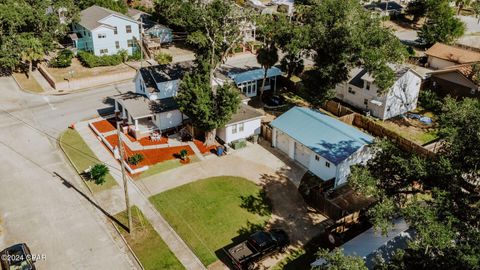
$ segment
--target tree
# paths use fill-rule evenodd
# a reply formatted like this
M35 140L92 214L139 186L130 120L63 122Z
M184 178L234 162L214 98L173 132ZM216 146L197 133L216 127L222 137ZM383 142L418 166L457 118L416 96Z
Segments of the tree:
M476 18L478 19L477 23L480 23L480 1L477 0L472 3L471 7L474 13Z
M455 6L456 5L458 9L457 10L457 15L460 15L460 12L465 8L463 7L470 6L472 2L472 0L456 0L455 2Z
M125 1L121 0L78 0L77 6L81 9L85 9L94 5L95 5L109 9L123 14L126 14L128 10L128 7Z
M161 52L156 55L155 56L155 60L161 65L165 65L171 63L173 59L171 55L167 53L163 53Z
M427 0L427 8L426 21L419 33L419 37L425 41L428 45L432 45L437 42L450 44L463 35L465 31L465 26L462 21L455 17L454 10L449 5L449 0Z
M181 111L189 117L195 127L205 132L205 145L212 145L215 141L216 129L225 125L231 118L234 113L238 110L240 103L239 93L232 84L225 84L214 89L212 88L208 73L198 72L194 74L187 74L182 80L179 87L179 92L176 99Z
M223 64L235 48L243 42L243 28L248 26L249 22L248 9L244 7L240 9L233 0L214 0L210 1L192 0L183 1L179 0L160 0L156 2L156 11L162 13L161 17L169 24L182 29L188 33L187 42L192 45L195 51L197 59L208 64L209 68L210 79L212 80L214 72Z
M108 172L109 172L109 168L106 165L102 164L96 164L91 168L90 173L90 179L94 181L96 185L101 185L105 182L105 178Z
M413 16L413 20L416 24L420 19L420 18L425 17L427 10L426 0L413 0L408 3L406 11L407 14Z
M274 44L270 43L260 49L257 54L257 62L261 65L264 70L264 76L262 81L262 85L260 89L260 97L263 97L263 94L268 71L277 61L278 63L278 51Z
M320 249L316 254L317 258L325 260L322 265L313 267L312 270L355 270L365 270L369 269L365 265L364 261L361 257L355 256L348 256L344 254L342 249L336 247L332 252L327 249Z
M38 1L16 0L2 0L0 4L0 66L10 71L18 67L22 64L22 55L25 60L32 55L38 54L37 46L39 42L42 48L43 54L53 50L58 42L69 30L69 23L78 19L78 9L72 0L50 0Z
M287 53L282 59L280 63L281 64L281 68L287 73L287 78L289 79L294 75L298 75L303 72L304 68L304 61L300 53Z
M33 62L36 61L41 60L44 56L43 47L41 43L37 38L33 37L27 37L20 40L20 45L22 49L21 56L22 61L27 62L28 64L28 77L31 77Z
M331 90L339 83L348 79L349 71L354 67L361 65L365 67L374 77L377 85L383 90L387 90L394 82L394 72L387 64L402 62L408 54L405 48L391 30L384 28L381 24L381 19L364 10L358 0L325 0L318 1L304 10L304 23L307 28L304 32L309 34L303 38L308 40L308 50L314 51L314 57L316 72L316 91L325 92Z

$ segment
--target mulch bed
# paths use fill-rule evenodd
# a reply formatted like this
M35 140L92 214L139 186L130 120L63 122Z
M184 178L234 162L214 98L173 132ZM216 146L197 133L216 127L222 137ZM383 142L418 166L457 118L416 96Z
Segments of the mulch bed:
M168 137L163 137L163 135L159 141L151 141L149 137L145 137L139 140L136 140L143 146L148 146L152 145L167 144L168 142Z
M212 149L215 153L217 145L208 146L208 147L204 145L205 144L201 141L196 139L194 139L194 143L202 154L207 153L207 152L210 153Z
M106 120L103 120L92 123L92 125L101 133L105 133L110 132L117 129L108 121Z
M182 146L154 149L136 151L132 151L128 146L124 144L124 148L127 156L128 157L132 156L137 153L141 154L145 157L143 161L136 165L130 165L132 169L136 169L142 167L146 165L153 165L157 163L177 158L181 150L186 149L188 155L194 155L194 153L190 146ZM111 135L107 137L106 136L106 140L114 147L118 146L118 135Z

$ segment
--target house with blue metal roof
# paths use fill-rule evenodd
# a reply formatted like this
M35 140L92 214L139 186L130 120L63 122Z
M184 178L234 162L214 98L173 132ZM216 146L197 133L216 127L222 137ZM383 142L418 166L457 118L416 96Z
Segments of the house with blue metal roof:
M294 107L271 122L273 128L272 135L272 146L287 154L292 159L294 159L324 181L328 181L334 179L334 188L346 183L350 171L350 166L355 164L364 163L371 157L368 147L369 144L373 143L373 137L341 121L315 110L301 107Z
M228 77L232 79L244 95L248 97L253 97L257 95L261 88L265 72L263 68L257 68L251 70L239 72L232 72L228 73ZM267 70L267 75L265 83L264 91L276 90L277 84L277 77L283 74L280 69L276 67L272 67Z

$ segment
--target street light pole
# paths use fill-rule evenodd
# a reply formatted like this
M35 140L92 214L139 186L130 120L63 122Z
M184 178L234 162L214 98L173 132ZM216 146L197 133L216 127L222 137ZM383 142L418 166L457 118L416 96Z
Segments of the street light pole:
M117 132L119 144L119 153L120 157L121 169L124 187L125 196L125 200L127 211L128 221L128 225L129 233L131 233L133 229L132 227L132 223L131 210L129 198L128 189L127 177L125 172L124 155L122 139L121 138L120 121L117 120Z

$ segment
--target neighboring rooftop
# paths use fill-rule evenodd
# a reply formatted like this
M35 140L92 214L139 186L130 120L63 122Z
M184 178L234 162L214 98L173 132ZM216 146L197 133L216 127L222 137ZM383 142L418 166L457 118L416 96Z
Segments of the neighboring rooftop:
M480 53L473 51L461 48L440 43L437 43L434 45L425 52L426 55L457 63L460 64L471 63L480 61Z
M294 107L271 122L272 126L287 134L313 151L336 165L346 159L364 145L373 143L373 137L341 121L326 115L318 111L307 108L299 107Z
M154 66L144 67L139 70L142 77L146 85L147 89L150 93L158 91L157 84L164 82L178 80L182 78L188 72L192 71L195 66L194 62L189 61L165 65L158 65Z
M350 256L358 256L364 259L368 269L375 269L375 262L374 260L376 256L381 256L386 262L390 261L393 256L395 251L407 248L407 241L414 237L414 233L412 229L411 230L402 217L394 221L394 227L390 229L386 235L382 235L380 231L375 231L373 227L347 242L341 246L345 255ZM312 263L312 266L318 266L323 265L327 262L321 258Z
M364 80L372 82L374 81L374 77L364 68L360 68L359 67L352 69L350 73L350 78L352 78L349 82L349 84L351 84L357 87L362 88L363 88L363 86ZM404 75L407 71L411 70L412 69L405 65L388 64L388 65L395 73L397 79Z
M393 1L388 1L390 2L382 2L369 4L364 6L367 9L373 9L377 8L383 11L393 11L391 10L399 11L403 10L403 7L397 3Z
M106 24L100 23L101 20L112 15L118 16L119 17L131 21L135 21L127 16L118 12L113 11L96 5L93 6L81 11L79 24L91 31L103 25L110 27L113 27Z
M475 68L475 64L461 64L463 65L458 65L447 67L443 69L438 70L431 72L431 74L435 74L453 72L457 72L461 74L468 79L476 84L478 84L479 80L478 76L478 72L480 72L480 70L476 71Z
M263 79L264 75L264 69L260 68L256 68L256 69L246 71L238 72L230 72L227 76L234 80L236 84L240 84L240 83L253 81ZM282 73L280 69L276 67L273 67L268 69L267 73L267 77L273 77L282 75Z
M149 99L143 95L131 92L128 92L114 97L128 112L134 119L156 114L177 109L178 107L177 103L175 102L174 98L168 98L154 101Z
M256 118L260 118L264 116L264 115L253 108L245 104L241 103L240 107L235 114L232 115L232 119L226 124L228 125L233 124L247 120L253 119Z

